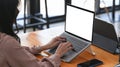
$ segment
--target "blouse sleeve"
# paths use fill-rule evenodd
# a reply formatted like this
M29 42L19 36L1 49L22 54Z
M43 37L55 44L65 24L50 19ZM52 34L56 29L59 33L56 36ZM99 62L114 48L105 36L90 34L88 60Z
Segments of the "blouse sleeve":
M36 46L32 47L23 46L21 47L33 54L37 54L41 52L40 46L34 47Z
M4 38L4 43L2 43L6 46L2 49L4 49L4 53L9 65L12 67L59 67L60 63L60 58L55 55L51 56L47 58L42 58L44 59L39 60L32 54L26 50L21 47L17 41L13 38L6 38L5 40Z

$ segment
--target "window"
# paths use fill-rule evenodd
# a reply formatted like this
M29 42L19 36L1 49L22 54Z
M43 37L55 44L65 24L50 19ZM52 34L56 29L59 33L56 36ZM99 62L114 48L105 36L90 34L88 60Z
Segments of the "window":
M109 11L112 11L113 3L113 1L115 1L115 10L120 10L120 0L101 0L97 0L97 4L95 5L99 6L95 9L98 9L96 13L100 14L101 13L105 13L105 12L104 8L107 7Z

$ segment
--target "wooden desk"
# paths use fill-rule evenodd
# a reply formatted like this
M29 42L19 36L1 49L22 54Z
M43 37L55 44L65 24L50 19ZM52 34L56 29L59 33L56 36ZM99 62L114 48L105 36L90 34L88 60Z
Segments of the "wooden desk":
M62 61L61 67L77 67L77 64L91 59L96 58L103 61L104 64L96 67L114 67L118 62L118 56L116 55L114 55L103 50L95 46L91 45L91 49L97 54L94 56L92 55L86 51L83 52L69 63L63 62ZM36 33L37 33L39 38L43 45L44 44L48 42L54 37L59 35L64 31L64 27L62 26L58 27L56 27L44 30L40 31L36 31ZM26 33L26 34L19 35L21 38L22 43L20 44L27 46L29 46L26 39L27 35L28 34L30 33ZM36 57L41 58L42 58L40 55Z

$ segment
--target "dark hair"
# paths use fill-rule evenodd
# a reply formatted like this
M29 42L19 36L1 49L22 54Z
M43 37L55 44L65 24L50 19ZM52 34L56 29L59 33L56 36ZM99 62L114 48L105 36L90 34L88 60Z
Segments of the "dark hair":
M17 40L20 41L20 38L14 33L13 26L14 22L13 24L14 20L15 18L16 20L16 15L17 7L19 3L19 0L0 0L0 32L5 33L13 37Z

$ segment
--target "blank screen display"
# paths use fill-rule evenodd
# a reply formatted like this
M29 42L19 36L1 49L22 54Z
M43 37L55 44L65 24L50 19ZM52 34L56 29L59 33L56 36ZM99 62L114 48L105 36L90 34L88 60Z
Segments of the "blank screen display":
M80 9L67 5L66 21L66 31L67 31L78 36L90 41L92 41L92 33L93 29L92 31L93 27L93 23L94 13L90 12Z

